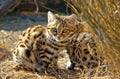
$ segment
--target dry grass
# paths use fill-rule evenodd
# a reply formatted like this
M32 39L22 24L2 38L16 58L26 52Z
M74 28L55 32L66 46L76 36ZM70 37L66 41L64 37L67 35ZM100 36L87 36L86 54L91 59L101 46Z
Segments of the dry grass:
M31 72L25 71L19 70L21 71L15 71L14 66L15 68L15 63L12 61L4 61L4 62L0 64L0 79L41 79L39 78L44 79L56 79L54 77L46 76L38 76L38 75Z
M70 8L77 14L79 18L85 21L91 26L88 27L92 29L91 32L98 41L98 47L101 54L106 58L109 65L110 71L111 69L111 74L114 74L114 77L115 79L120 78L120 60L120 29L120 1L118 0L65 0L65 1ZM118 74L118 78L117 76Z
M86 21L87 21L87 22L90 26L90 27L95 34L102 43L103 41L103 44L108 45L109 45L108 47L109 51L105 51L108 52L115 51L115 53L112 52L111 54L115 56L120 56L119 52L120 50L120 37L118 36L120 33L120 22L119 24L120 20L120 1L118 0L102 0L104 1L98 0L85 0L87 1L79 0L72 0L68 1L66 0L66 1L68 5L78 16L79 17Z
M74 71L70 70L72 71L62 70L56 70L56 71L55 73L54 71L54 77L53 74L51 76L50 74L53 73L53 72L51 72L48 74L45 74L44 72L44 74L40 72L38 73L34 73L30 71L21 70L17 71L14 69L14 68L16 64L12 61L9 61L7 60L3 62L0 64L0 79L110 79L110 76L109 75L103 76L99 76L101 77L96 76L92 77L87 75L86 73L86 75L83 73L78 72L80 71Z

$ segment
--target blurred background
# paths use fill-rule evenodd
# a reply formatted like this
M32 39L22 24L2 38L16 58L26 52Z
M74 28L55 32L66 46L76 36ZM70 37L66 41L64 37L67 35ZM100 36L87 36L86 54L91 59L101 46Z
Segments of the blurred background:
M37 13L40 14L44 14L48 11L50 10L51 11L59 13L66 13L69 8L68 9L68 5L67 7L64 1L65 0L1 0L0 3L0 16L4 15L10 12L17 11L17 12L21 12L26 13L24 12L31 14Z

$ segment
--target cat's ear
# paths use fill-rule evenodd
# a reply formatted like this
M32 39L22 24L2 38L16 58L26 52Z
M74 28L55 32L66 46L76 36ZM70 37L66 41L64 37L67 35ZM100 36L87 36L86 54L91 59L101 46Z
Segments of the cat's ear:
M55 19L55 15L50 11L48 11L48 23L53 22Z
M66 23L69 25L76 25L77 21L77 16L74 14L72 14L66 18Z

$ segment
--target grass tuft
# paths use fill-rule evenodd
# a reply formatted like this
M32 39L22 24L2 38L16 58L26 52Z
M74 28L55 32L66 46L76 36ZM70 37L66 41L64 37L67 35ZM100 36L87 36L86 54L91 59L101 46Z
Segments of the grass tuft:
M89 25L89 29L90 27L92 30L92 32L97 41L98 45L99 51L107 60L108 64L109 62L110 70L112 71L111 73L113 74L117 72L120 72L120 0L65 0L66 4L71 8L73 12L77 14L78 18L82 20L82 21L86 21Z

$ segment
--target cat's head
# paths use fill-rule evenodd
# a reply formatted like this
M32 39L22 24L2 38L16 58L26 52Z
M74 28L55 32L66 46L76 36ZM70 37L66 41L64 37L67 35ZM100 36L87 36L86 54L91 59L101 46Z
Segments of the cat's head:
M69 35L74 32L76 28L77 18L75 14L72 14L68 16L59 15L57 14L53 14L53 13L49 11L48 14L48 23L47 27L51 30L49 30L51 33L52 34L57 38L59 39L63 39L64 38L68 35Z

